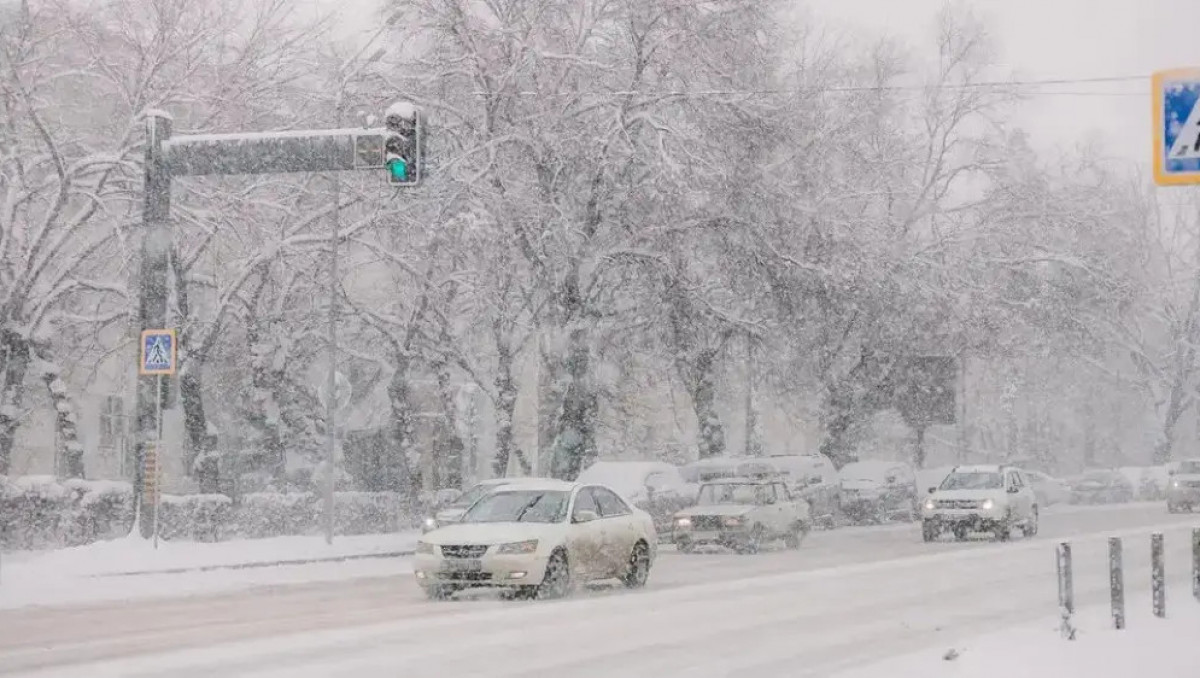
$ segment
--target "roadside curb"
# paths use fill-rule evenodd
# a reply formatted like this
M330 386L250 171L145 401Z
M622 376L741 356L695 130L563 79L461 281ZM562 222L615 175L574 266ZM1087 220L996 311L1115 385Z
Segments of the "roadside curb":
M414 555L415 549L364 554L354 554L327 557L268 561L257 561L246 563L235 563L150 570L124 571L91 574L88 578L99 578L189 573L222 570L229 570L248 569L281 566L339 562L377 558L394 558L405 557Z

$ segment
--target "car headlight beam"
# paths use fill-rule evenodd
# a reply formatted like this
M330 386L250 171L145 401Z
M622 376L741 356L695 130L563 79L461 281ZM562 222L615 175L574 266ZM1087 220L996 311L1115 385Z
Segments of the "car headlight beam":
M537 552L538 540L534 539L519 542L515 542L502 544L497 547L497 553L503 555L510 555L531 554Z
M980 506L984 510L991 510L995 508L995 504L994 500L990 499L985 499Z
M686 528L691 527L692 523L691 519L687 517L679 517L674 520L675 527Z
M925 500L924 505L925 510L934 510L936 505L935 506L935 501L931 498Z

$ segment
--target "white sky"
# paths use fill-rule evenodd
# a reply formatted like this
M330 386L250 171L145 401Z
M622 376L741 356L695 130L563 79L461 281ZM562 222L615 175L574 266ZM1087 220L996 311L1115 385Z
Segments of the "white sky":
M1133 162L1148 172L1150 148L1149 74L1155 70L1200 65L1200 0L958 0L984 20L996 45L1000 73L1021 79L1063 79L1139 75L1148 76L1144 82L1043 87L1043 91L1087 93L1083 95L1042 95L1020 106L1018 121L1040 148L1069 147L1090 139L1098 139L1110 155ZM914 50L933 50L934 19L947 0L797 0L798 6L809 8L817 20L833 29L854 29L868 36L889 36L906 42ZM361 30L370 26L379 0L312 0L315 6L338 9L347 30ZM1115 97L1096 93L1122 93Z

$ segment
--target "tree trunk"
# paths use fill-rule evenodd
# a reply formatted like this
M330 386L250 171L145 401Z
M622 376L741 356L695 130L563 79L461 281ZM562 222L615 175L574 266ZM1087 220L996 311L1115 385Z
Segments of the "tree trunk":
M539 347L538 398L538 429L537 433L538 455L538 463L537 476L549 476L554 456L554 443L559 424L558 420L563 397L562 370L562 360L557 345L546 348L544 338Z
M20 423L20 411L23 404L24 384L30 361L30 349L29 342L19 334L10 330L0 330L0 353L5 359L4 363L3 378L0 382L0 476L11 473L11 461L15 435Z
M435 464L444 471L439 480L439 488L454 488L461 489L463 484L463 473L466 445L457 428L457 408L453 391L449 365L445 360L437 359L433 364L439 397L446 420L446 439L444 449L438 450L441 464Z
M1187 408L1192 375L1195 367L1196 355L1195 343L1198 334L1197 330L1200 323L1200 267L1198 267L1194 279L1191 299L1182 328L1175 338L1176 356L1174 373L1161 435L1154 451L1154 463L1160 465L1170 462L1172 457L1175 429L1183 413Z
M513 357L509 345L503 338L498 328L495 333L498 358L495 385L497 399L496 406L496 453L493 462L493 473L495 477L506 477L513 451L514 443L513 423L518 396L518 389L512 374L513 366ZM528 464L523 462L523 471L529 474Z
M722 456L726 451L726 442L724 429L716 405L715 365L719 350L712 348L707 348L700 351L691 366L680 366L681 372L690 373L690 378L684 380L691 398L698 423L698 451L700 459Z
M578 327L569 331L565 369L567 385L563 398L556 434L551 470L551 477L566 480L573 480L598 457L595 436L595 422L598 411L598 401L590 380L590 350L587 331Z
M47 389L56 415L55 420L57 448L56 452L62 460L61 469L62 475L68 478L84 478L83 454L84 450L78 436L77 419L74 406L70 399L66 384L62 381L60 368L48 358L50 352L41 346L37 353L41 371L41 378Z
M176 302L182 319L179 340L179 389L183 412L187 451L184 461L184 471L198 482L200 493L215 494L220 492L220 467L216 452L217 440L216 435L210 435L203 399L202 371L207 357L204 347L194 347L186 273L181 267L180 258L176 252L170 259L176 267L174 279L176 290Z
M406 355L398 354L393 362L394 371L387 388L391 415L390 430L390 444L380 472L393 479L394 489L409 501L415 500L420 484L415 468L417 461L410 457L412 444L413 422L409 385L408 380L412 360Z

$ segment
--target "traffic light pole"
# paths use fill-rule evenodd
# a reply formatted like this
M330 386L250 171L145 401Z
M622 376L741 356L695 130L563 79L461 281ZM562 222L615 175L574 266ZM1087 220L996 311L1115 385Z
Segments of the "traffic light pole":
M164 148L171 135L172 119L164 111L150 111L146 117L145 189L143 211L143 231L139 277L139 330L162 328L166 321L168 290L169 255L173 238L170 220L171 175L164 160ZM145 459L147 442L158 438L158 414L163 395L158 376L138 376L136 392L135 487L142 488L145 482ZM144 492L134 492L139 532L144 539L154 535L154 518L151 507L141 506Z
M404 160L411 173L404 182L389 180L389 185L411 187L420 183L422 171L423 119L419 110L404 101L387 110L388 128L311 130L242 134L171 135L171 116L159 111L147 112L147 144L145 170L145 194L138 320L141 330L163 328L167 313L169 255L173 240L170 219L170 191L173 177L365 170L383 170L389 168L388 142L397 138L397 128L410 133L400 135L414 142L403 146ZM328 378L326 474L324 480L324 524L327 542L332 542L336 444L335 416L336 398L337 317L340 298L338 263L340 232L340 181L335 178L333 215L330 237L330 366ZM156 435L156 407L161 405L162 393L153 377L141 376L138 381L135 481L139 487L143 484L145 444ZM153 517L139 504L139 532L148 539L153 535Z

